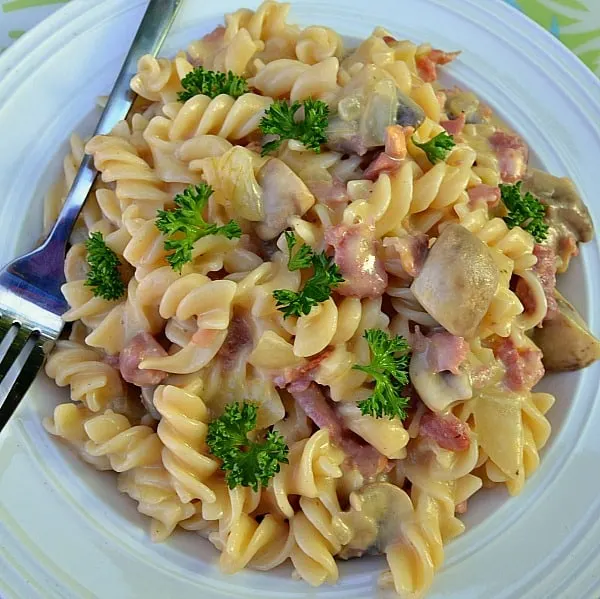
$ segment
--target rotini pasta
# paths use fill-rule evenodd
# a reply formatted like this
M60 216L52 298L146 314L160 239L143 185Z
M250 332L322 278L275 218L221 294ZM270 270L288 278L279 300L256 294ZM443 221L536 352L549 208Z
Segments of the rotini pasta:
M321 26L300 27L287 22L290 5L267 0L254 10L240 9L172 59L142 56L130 87L139 97L130 116L107 134L87 140L73 135L60 180L48 195L43 218L45 235L51 229L86 152L101 173L74 229L64 265L67 331L47 360L46 373L60 387L69 387L72 403L59 405L43 425L95 468L118 472L118 489L138 502L138 510L151 518L151 538L163 541L178 527L203 536L219 550L221 571L232 574L248 567L264 572L287 562L309 585L334 584L339 576L337 561L377 552L387 557L388 568L379 581L405 599L422 599L443 563L446 544L465 530L461 517L481 486L504 485L515 496L537 468L551 428L546 415L555 397L533 390L545 370L557 364L554 348L565 343L569 368L587 365L600 355L600 345L555 287L555 277L593 232L585 207L570 182L528 168L528 146L471 93L437 82L438 69L458 55L400 39L379 26L355 48L345 49L340 32ZM102 241L101 266L88 240ZM119 277L118 293L101 293L98 280L112 288Z

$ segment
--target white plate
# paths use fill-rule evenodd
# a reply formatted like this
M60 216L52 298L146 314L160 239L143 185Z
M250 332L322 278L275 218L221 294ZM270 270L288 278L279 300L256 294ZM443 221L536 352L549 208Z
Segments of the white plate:
M385 596L376 589L376 579L385 562L375 557L342 564L339 586L312 590L303 583L291 582L286 568L270 573L245 572L234 577L222 577L216 566L216 553L206 540L185 532L163 545L152 545L147 538L147 522L137 512L132 501L118 494L112 475L93 471L47 437L39 422L65 396L40 376L0 442L0 594L7 599L97 597L115 599L146 597L199 598L365 597ZM302 24L321 23L335 28L345 35L363 37L380 23L397 35L464 52L459 61L448 68L452 77L483 96L533 147L537 161L553 173L573 177L599 224L598 157L600 150L600 84L582 64L551 36L499 0L328 0L324 2L294 1L292 17ZM449 546L445 566L436 579L430 598L597 599L600 595L600 404L597 400L600 363L586 370L545 380L545 386L557 394L558 402L549 415L555 429L540 467L519 498L510 499L500 490L481 493L469 505L468 532ZM71 129L90 134L96 114L93 110L95 98L109 89L143 12L144 0L75 0L26 36L0 59L0 264L33 244L40 231L42 195L57 174ZM599 313L588 308L600 300L600 262L597 241L586 245L561 286L586 316L593 331L600 332ZM227 0L212 3L188 0L163 53L171 54L221 21L223 13L257 1Z

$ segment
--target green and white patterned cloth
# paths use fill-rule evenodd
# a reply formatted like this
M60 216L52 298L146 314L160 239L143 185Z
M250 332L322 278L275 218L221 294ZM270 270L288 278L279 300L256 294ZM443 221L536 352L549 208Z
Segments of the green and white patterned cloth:
M537 21L544 27L549 30L580 57L596 74L600 76L600 0L504 0ZM69 0L0 0L0 52L20 36Z

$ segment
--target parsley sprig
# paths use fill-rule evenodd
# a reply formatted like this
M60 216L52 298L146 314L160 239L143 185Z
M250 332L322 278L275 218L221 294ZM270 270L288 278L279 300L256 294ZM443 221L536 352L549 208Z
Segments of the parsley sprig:
M315 269L313 275L305 283L303 288L298 292L290 290L273 290L273 296L276 301L276 308L283 312L284 317L308 315L314 306L325 301L331 296L332 290L345 281L336 263L323 252L317 254L307 245L302 245L294 256L291 251L297 243L294 234L286 231L286 241L291 254L288 263L289 270L297 270L311 266Z
M222 468L226 473L227 484L232 489L238 486L252 487L256 491L260 485L267 486L270 479L279 472L281 463L288 463L288 448L282 435L274 430L267 431L262 442L251 441L247 435L255 429L257 420L257 404L250 402L228 404L223 415L209 424L206 442L211 452L222 461Z
M375 382L373 393L367 399L357 402L362 414L380 418L386 416L391 419L395 417L402 419L407 417L406 409L409 404L409 398L401 396L402 389L409 383L408 372L410 353L410 348L406 339L401 336L391 337L381 329L370 329L365 331L364 336L368 343L373 357L369 365L354 365L353 369L364 372L371 376Z
M294 271L311 267L314 254L312 249L309 245L305 244L302 245L294 255L293 250L297 244L297 240L293 232L289 231L285 231L285 238L289 254L288 265L289 271Z
M502 184L499 186L501 191L501 199L508 211L508 215L503 217L509 228L519 227L528 232L535 238L537 242L541 242L547 238L549 227L544 220L546 213L546 207L534 196L529 192L522 194L521 188L522 182L520 181L513 185L507 184Z
M94 295L106 300L117 300L125 294L125 286L118 268L121 264L115 252L107 246L100 232L94 232L90 236L86 243L87 255L87 260L90 267L86 280L85 285L92 288Z
M206 222L202 214L213 191L212 187L203 182L199 185L191 186L173 198L176 206L175 210L159 210L157 214L156 228L167 237L164 243L165 250L171 253L166 257L173 269L180 272L184 264L192 260L192 251L194 243L204 236L211 235L222 235L230 239L239 238L242 232L238 224L233 220L222 226Z
M183 78L181 82L184 91L178 92L178 98L180 102L185 102L195 96L201 94L209 97L214 98L221 94L225 94L237 98L248 92L249 90L247 82L243 77L236 75L230 71L226 74L221 72L206 70L201 67L197 67Z
M290 105L286 100L276 100L266 111L258 126L264 135L278 135L277 139L264 143L261 152L263 156L277 149L284 140L298 140L306 147L320 154L321 145L327 142L325 131L328 125L329 107L325 102L308 98L301 103L296 101ZM296 120L296 113L303 107L304 109L304 120Z
M415 137L413 136L412 140L414 144L425 152L429 161L433 164L444 161L449 153L456 145L453 136L445 132L441 132L430 140L422 143L416 141Z

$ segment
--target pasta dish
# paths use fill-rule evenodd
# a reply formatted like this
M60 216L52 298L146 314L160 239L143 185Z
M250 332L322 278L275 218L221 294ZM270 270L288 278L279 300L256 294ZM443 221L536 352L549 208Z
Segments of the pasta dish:
M345 48L340 33L321 26L300 27L287 22L289 5L266 1L255 11L240 9L173 59L144 56L130 85L138 97L131 114L108 135L85 140L73 135L63 175L48 196L43 220L47 231L55 220L84 154L92 155L100 175L78 221L65 262L68 333L56 345L45 366L48 376L71 393L71 401L58 406L43 425L93 467L116 472L118 489L132 498L150 522L152 540L163 541L179 527L205 537L217 548L222 572L271 569L290 560L296 576L315 586L338 580L338 560L385 553L388 568L379 579L404 599L424 597L444 559L444 545L466 529L461 519L479 488L497 486L516 496L536 469L551 431L546 415L555 397L533 389L546 372L581 369L600 357L600 345L573 306L556 290L556 278L594 235L591 218L573 183L529 166L529 146L470 91L442 85L437 72L460 55L402 40L380 27L353 49Z

